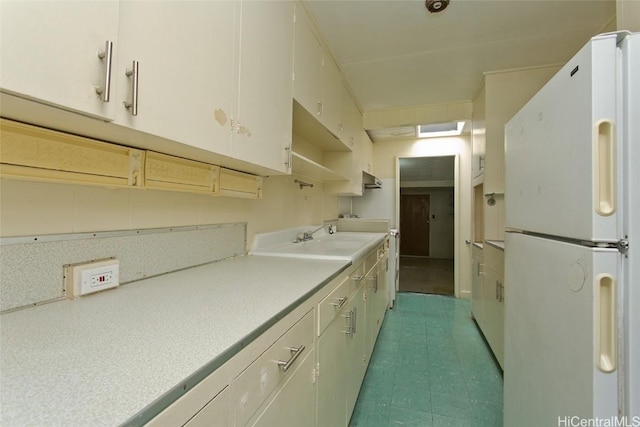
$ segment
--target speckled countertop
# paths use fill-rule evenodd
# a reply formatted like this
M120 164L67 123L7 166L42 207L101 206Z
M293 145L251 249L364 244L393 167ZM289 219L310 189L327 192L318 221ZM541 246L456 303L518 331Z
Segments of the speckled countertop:
M217 366L228 359L240 342L261 332L348 267L349 262L243 256L144 280L73 301L66 300L0 315L0 426L31 425L109 426L124 423L158 399L166 400L166 395L194 373Z

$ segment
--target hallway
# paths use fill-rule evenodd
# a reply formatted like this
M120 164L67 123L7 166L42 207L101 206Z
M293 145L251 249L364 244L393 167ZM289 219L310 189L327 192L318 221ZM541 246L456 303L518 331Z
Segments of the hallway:
M397 297L395 308L388 311L368 368L351 421L350 426L377 427L402 425L419 427L440 426L466 427L502 426L502 373L470 315L470 301L435 295L400 293Z
M399 286L400 291L421 293L425 294L454 295L454 259L440 259L404 256L400 256Z

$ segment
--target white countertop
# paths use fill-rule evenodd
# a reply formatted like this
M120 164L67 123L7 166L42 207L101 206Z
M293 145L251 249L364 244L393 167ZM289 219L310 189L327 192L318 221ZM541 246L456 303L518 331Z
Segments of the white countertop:
M505 245L504 241L496 240L487 240L486 242L491 245L495 247L504 251L505 247Z
M243 256L144 280L73 301L66 300L0 315L0 403L1 407L0 426L28 425L117 425L125 422L156 400L165 396L195 372L221 365L244 338L256 336L274 323L277 316L288 312L349 266L349 261L332 261Z

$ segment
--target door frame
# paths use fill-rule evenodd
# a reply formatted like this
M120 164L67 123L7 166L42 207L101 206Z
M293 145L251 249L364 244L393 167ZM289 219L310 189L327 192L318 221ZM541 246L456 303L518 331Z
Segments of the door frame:
M441 153L431 155L399 156L395 156L395 216L397 219L397 227L400 233L400 239L402 239L402 231L400 227L400 159L407 158L449 157L450 156L454 157L454 213L455 217L454 226L454 296L460 299L460 287L462 259L460 240L462 229L462 216L460 195L461 191L460 184L460 153L455 153L447 154ZM396 291L399 291L399 284L396 282Z

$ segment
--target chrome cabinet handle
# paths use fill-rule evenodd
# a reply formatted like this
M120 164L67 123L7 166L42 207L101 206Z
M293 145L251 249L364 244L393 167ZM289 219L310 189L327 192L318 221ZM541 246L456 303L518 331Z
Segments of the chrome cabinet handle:
M291 356L288 361L282 361L278 360L277 363L280 368L282 372L287 372L295 362L305 349L305 345L302 345L297 348L290 347L289 349L291 352Z
M357 307L354 307L353 310L352 319L351 317L352 326L351 331L352 329L352 334L355 334L357 331L357 326L356 328L357 322Z
M132 116L137 116L138 112L138 88L139 66L139 62L135 60L132 63L132 68L126 70L125 74L127 77L131 77L132 83L132 102L124 101L124 106L130 111Z
M361 281L364 277L363 275L356 275L358 276L353 276L352 279L357 282Z
M354 311L352 310L347 314L341 315L347 320L347 324L346 328L348 329L341 331L344 333L348 335L348 336L352 336L353 334L353 322L352 324L353 315Z
M318 101L317 103L318 107L317 114L319 116L321 116L323 112L323 106L322 102Z
M285 147L285 151L287 151L287 159L285 162L285 166L289 169L293 168L292 167L292 149L291 145Z
M373 276L368 279L373 281L373 283L371 290L375 293L377 293L378 289L378 276L377 274Z
M96 87L96 92L98 95L102 95L102 99L105 103L110 101L111 79L111 69L112 59L113 43L108 40L105 43L105 47L104 51L99 51L98 56L99 60L104 60L105 64L105 76L104 87Z
M340 298L335 298L337 302L334 302L330 304L337 308L341 308L347 300L347 298L345 297L338 297Z

